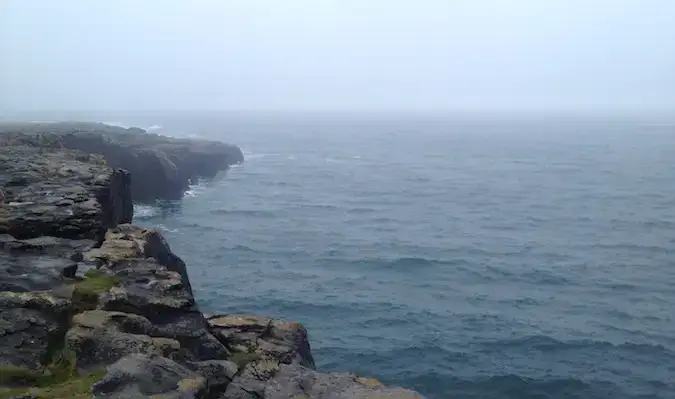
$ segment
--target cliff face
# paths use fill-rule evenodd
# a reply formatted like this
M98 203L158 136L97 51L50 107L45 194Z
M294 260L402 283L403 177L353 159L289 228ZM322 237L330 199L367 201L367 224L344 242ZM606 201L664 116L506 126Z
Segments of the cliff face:
M230 166L244 161L243 154L238 147L214 141L179 139L151 134L137 128L128 129L96 123L34 123L32 124L8 124L0 125L0 135L27 137L39 137L42 141L50 143L57 140L64 148L84 151L86 153L102 155L110 167L124 169L131 173L131 184L133 200L139 202L152 202L158 199L180 199L190 183L201 177L213 177L220 171L226 170Z
M205 315L200 312L193 295L185 263L173 253L159 231L131 226L132 204L128 173L108 167L100 157L58 148L58 143L40 138L38 147L34 138L16 135L10 140L5 136L0 157L0 183L7 193L5 203L0 205L0 398L238 398L242 399L321 398L420 398L418 394L405 389L385 387L375 380L348 374L322 373L315 370L307 332L301 324L248 315Z

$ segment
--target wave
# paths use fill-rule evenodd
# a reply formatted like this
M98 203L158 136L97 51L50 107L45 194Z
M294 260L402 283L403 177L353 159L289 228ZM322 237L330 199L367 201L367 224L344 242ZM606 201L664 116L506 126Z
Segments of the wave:
M424 376L417 376L410 379L411 387L434 398L490 399L604 399L615 397L627 398L632 396L628 395L611 382L564 377L531 378L515 374L507 374L474 378L461 378L451 375L445 375L437 373L430 373ZM650 396L654 398L666 398L666 396Z
M232 210L224 209L215 209L209 211L210 214L215 215L227 215L240 216L269 218L275 216L274 212L263 210L256 210L236 209Z
M613 375L593 368L589 363L589 369L575 367L540 370L533 368L531 359L519 367L511 365L510 351L503 356L509 359L505 365L498 356L482 355L469 351L448 349L429 341L416 345L384 351L367 348L346 355L343 346L325 346L314 349L316 359L327 359L317 366L328 371L340 371L340 364L354 364L354 372L364 374L377 369L381 375L374 375L386 383L413 388L431 398L529 399L589 399L604 399L613 397L628 398L671 398L675 385L666 378L637 373L633 375L631 385L617 385ZM560 358L544 358L542 363L551 366L561 363ZM593 354L611 363L606 351ZM625 358L628 365L632 362L631 358ZM526 356L528 352L524 351L520 355ZM660 374L667 376L667 372Z
M149 219L159 215L159 209L157 206L137 204L134 204L134 212L133 219Z
M611 349L620 350L632 351L641 355L652 354L662 356L675 357L675 352L674 352L662 345L658 344L635 343L627 342L619 344L614 344L606 341L588 340L578 340L562 341L548 336L536 335L526 337L508 340L504 340L486 341L479 344L485 348L500 348L501 351L505 348L517 348L532 349L544 352L562 351L583 349L586 350L599 350L606 351Z

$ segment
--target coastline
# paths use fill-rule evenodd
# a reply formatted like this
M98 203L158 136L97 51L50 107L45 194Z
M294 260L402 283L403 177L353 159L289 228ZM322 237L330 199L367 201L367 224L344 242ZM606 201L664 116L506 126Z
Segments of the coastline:
M213 154L205 164L194 160L204 155L194 148L212 148L196 141L184 140L176 147L172 138L170 157L160 135L148 144L145 131L127 131L134 143L140 134L146 147L119 145L119 131L78 130L73 132L47 124L25 130L5 127L0 135L4 151L0 160L0 187L5 188L5 203L0 206L0 255L7 270L0 289L0 323L4 327L0 344L0 397L91 397L90 388L95 398L169 397L182 398L422 398L417 392L384 386L379 381L346 373L322 373L315 370L307 330L300 324L251 315L203 315L195 304L186 264L173 252L159 230L132 226L134 174L123 170L124 160L111 169L111 148L119 147L153 155L145 160L159 168L144 168L177 183L167 198L185 190L184 182L212 175L243 159L225 158L224 152ZM148 200L165 196L160 185L143 196ZM81 145L93 135L105 148Z

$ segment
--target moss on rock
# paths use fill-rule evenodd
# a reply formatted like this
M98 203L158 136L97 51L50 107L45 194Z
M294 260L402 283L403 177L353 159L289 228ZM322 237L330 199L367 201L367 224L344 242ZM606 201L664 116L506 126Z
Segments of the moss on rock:
M72 298L77 303L96 306L100 294L106 292L119 283L119 280L116 276L108 275L98 270L93 269L86 272L85 275L85 279L74 284Z

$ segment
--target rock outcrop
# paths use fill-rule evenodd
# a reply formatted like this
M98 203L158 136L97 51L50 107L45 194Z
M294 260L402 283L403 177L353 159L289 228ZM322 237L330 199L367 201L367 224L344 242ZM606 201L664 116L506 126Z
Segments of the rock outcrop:
M241 150L236 146L208 140L181 139L152 134L137 128L124 128L97 123L62 123L0 124L0 135L19 137L37 137L44 143L52 145L57 143L67 149L80 150L90 154L99 154L103 156L110 167L124 169L131 173L132 178L131 183L133 199L139 202L152 202L158 199L179 200L190 184L201 178L212 178L219 172L225 170L230 166L245 161Z
M203 315L193 295L185 263L173 253L159 231L131 225L132 206L128 173L107 166L100 157L59 147L58 140L46 146L43 138L14 136L11 142L7 141L0 156L0 177L8 198L0 207L0 398L160 398L239 399L421 398L417 393L405 389L385 387L375 380L348 374L323 373L316 371L307 332L301 324L252 315Z

